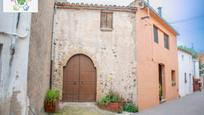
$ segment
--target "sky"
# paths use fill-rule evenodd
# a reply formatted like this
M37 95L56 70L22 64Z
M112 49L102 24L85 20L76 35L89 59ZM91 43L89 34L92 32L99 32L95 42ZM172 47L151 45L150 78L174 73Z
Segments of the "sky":
M199 52L204 52L204 4L204 0L149 0L151 5L156 10L160 5L162 8L163 18L168 22L178 31L180 35L178 37L178 45L182 45L186 46L190 48L194 47L195 50ZM82 3L80 2L89 3L105 4L112 5L116 5L125 6L132 2L134 0L66 0L69 2Z

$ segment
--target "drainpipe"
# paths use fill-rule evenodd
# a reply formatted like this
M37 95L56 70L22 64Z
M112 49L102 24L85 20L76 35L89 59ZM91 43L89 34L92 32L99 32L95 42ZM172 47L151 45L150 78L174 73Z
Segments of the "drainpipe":
M147 0L147 4L149 7L149 0Z
M55 45L53 45L55 41L54 40L54 19L56 8L55 6L56 0L54 0L54 9L52 17L52 28L51 41L51 50L50 54L51 52L50 61L50 81L49 86L51 90L52 88L52 83L53 69L53 62L55 53L54 52L55 49L52 47Z
M11 52L12 57L15 53L16 41L17 38L24 39L28 36L29 32L29 25L24 25L20 27L23 29L18 29L20 28L19 25L21 22L20 21L22 16L19 12L18 14L16 24L15 28L16 27L13 31L15 32L0 32L0 34L4 34L7 35L12 36L11 45L10 47L11 51Z
M147 10L147 16L141 17L142 20L146 19L150 19L150 10L149 6L150 8L150 4L149 0L147 0L146 4L144 4L144 6ZM143 0L143 2L144 2L144 1Z

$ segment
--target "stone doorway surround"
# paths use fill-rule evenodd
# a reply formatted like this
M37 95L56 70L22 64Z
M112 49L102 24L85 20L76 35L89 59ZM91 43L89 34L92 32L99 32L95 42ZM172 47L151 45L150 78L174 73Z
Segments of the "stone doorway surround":
M63 94L62 98L63 102L95 102L96 100L96 83L97 79L96 74L96 69L92 61L88 56L81 54L76 54L69 59L66 66L64 66L63 73Z
M66 56L65 54L61 60L60 60L58 64L54 64L56 63L52 64L55 65L52 70L52 86L55 90L56 89L60 91L60 99L62 99L63 82L63 67L66 66L67 63L72 56L80 54L85 55L91 59L93 63L95 68L99 67L98 66L98 64L97 64L95 56L92 55L85 51L81 50L73 50L70 52L66 53ZM99 97L98 90L99 90L96 84L96 99L97 98ZM98 75L98 74L97 70L96 73L96 79ZM98 80L97 79L96 83L97 85L98 84ZM57 76L59 77L54 77Z

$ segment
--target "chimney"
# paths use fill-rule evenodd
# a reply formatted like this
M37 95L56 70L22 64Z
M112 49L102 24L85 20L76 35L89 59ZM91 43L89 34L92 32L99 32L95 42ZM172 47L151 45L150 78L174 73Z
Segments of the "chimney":
M147 4L149 7L149 0L147 0Z
M162 16L162 7L158 7L158 13L161 18Z

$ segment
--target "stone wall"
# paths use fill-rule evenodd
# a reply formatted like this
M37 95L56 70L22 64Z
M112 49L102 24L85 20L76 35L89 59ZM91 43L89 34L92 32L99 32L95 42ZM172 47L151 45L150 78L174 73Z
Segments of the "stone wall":
M37 115L42 110L43 106L44 98L46 93L49 88L50 78L50 74L51 54L51 46L52 32L52 28L54 9L54 0L39 0L39 8L38 13L33 13L32 16L31 31L30 46L29 51L30 49L29 55L28 84L28 96L30 100L30 107Z
M136 87L137 83L136 78L136 61L135 38L136 33L135 26L135 14L131 12L122 12L118 11L113 12L113 31L100 31L100 10L94 10L62 9L57 9L54 18L54 33L53 37L54 41L53 46L53 53L54 57L52 83L53 88L58 89L62 92L63 82L63 66L66 64L70 57L76 54L84 54L90 57L94 63L96 67L97 71L97 99L105 94L110 91L110 89L119 93L126 99L132 100L136 102L137 89Z

